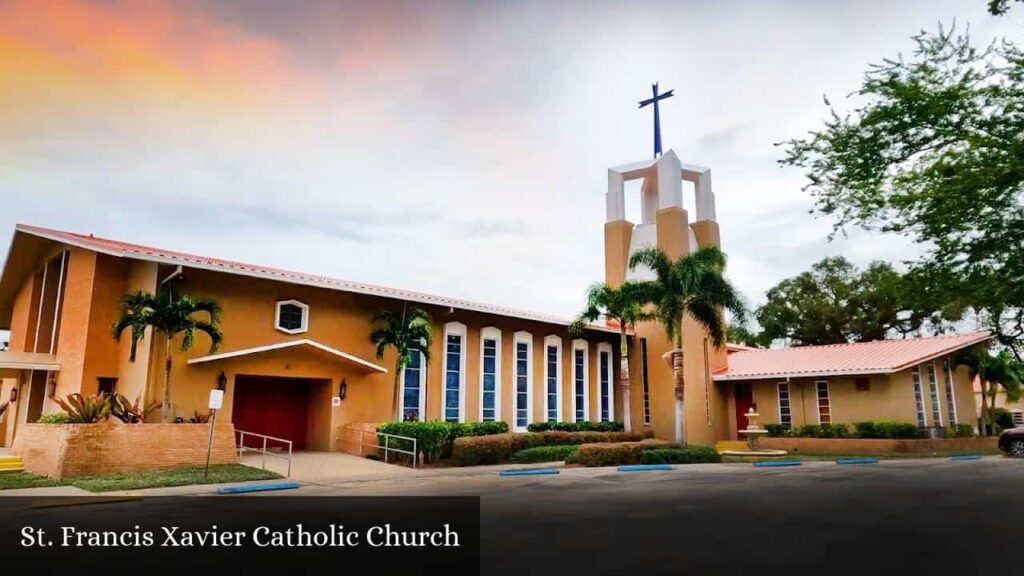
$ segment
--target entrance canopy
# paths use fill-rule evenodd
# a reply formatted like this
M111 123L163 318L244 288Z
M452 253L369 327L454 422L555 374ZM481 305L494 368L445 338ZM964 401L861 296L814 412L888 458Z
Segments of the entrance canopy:
M295 347L308 347L319 351L333 357L360 367L369 372L387 373L387 369L374 363L309 339L286 341L268 345L209 355L189 360L188 364L192 365L225 360L240 357L277 351Z
M55 355L49 354L6 351L0 353L0 378L17 378L19 371L32 370L50 371L55 372L60 370L60 364L57 360Z

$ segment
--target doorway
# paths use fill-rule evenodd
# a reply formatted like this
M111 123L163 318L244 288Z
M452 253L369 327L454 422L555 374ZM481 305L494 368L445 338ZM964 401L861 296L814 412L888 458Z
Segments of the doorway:
M232 411L232 421L235 429L290 440L294 450L306 449L309 432L309 419L310 401L314 385L320 381L313 379L240 375L235 378L234 397ZM262 447L262 439L246 437L245 444L250 447Z
M745 383L742 382L734 384L735 413L736 415L736 430L743 429L747 426L747 420L745 415L753 405L752 385L749 382Z

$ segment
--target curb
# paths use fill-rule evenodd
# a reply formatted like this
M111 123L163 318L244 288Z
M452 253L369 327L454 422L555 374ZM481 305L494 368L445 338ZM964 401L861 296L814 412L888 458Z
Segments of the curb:
M877 458L861 457L863 458L847 458L837 459L836 463L840 465L847 465L870 464L875 464L879 463L879 459Z
M955 455L950 457L950 461L958 461L979 460L983 459L981 455L968 454L964 455Z
M299 488L298 482L275 482L273 483L255 484L218 488L216 491L217 494L236 494L256 492L295 489Z
M513 469L509 470L504 470L499 472L499 476L522 476L545 475L554 475L559 474L559 471L554 469Z
M656 471L665 471L674 469L671 465L665 464L649 464L645 465L625 465L617 467L617 471L622 472Z
M802 461L794 460L786 460L782 461L768 461L754 462L753 465L755 467L783 467L800 466L803 464Z

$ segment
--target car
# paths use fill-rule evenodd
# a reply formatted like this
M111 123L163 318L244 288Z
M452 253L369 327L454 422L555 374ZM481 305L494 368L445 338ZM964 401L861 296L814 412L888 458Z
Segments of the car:
M1024 458L1024 427L1018 427L1005 430L999 437L998 445L999 449L1014 457L1020 458Z

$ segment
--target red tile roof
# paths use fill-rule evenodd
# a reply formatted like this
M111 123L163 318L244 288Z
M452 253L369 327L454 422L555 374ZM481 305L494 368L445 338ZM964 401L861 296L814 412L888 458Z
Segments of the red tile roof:
M713 375L716 381L869 374L888 374L908 367L990 339L992 335L986 331L925 338L916 338L818 346L808 346L778 349L760 349L736 351L728 355L728 368Z
M88 235L19 224L15 231L56 241L110 255L216 271L331 289L410 301L561 325L568 325L572 320L557 316L505 307L357 282L214 258L134 244ZM618 327L601 324L589 324L588 328L610 332L618 332Z

